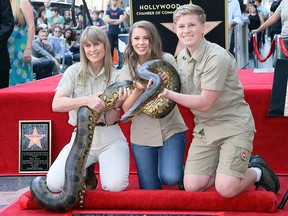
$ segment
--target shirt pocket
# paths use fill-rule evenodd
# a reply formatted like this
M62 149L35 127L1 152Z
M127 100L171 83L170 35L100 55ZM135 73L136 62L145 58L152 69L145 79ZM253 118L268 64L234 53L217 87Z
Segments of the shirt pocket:
M249 161L253 148L251 142L237 140L233 140L231 143L234 147L234 155L232 152L231 155L233 155L233 159L230 164L230 169L234 170L235 171L244 173L246 171Z
M74 96L75 98L84 96L88 96L89 94L90 93L85 90L86 88L86 87L80 84L76 84L75 88L74 89Z
M202 74L202 70L195 69L193 79L194 84L197 88L201 86L201 79L203 72Z

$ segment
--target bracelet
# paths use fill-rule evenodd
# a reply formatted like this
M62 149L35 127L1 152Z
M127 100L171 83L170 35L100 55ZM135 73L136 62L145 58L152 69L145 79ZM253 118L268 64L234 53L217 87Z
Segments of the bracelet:
M114 110L118 112L121 110L121 107L114 107Z

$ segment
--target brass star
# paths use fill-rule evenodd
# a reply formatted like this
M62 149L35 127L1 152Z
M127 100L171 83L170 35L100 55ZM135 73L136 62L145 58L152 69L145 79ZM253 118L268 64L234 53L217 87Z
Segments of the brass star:
M39 134L35 126L34 129L34 130L32 134L26 135L25 135L30 141L28 147L29 148L35 144L40 148L42 148L42 146L40 140L47 135L43 134Z

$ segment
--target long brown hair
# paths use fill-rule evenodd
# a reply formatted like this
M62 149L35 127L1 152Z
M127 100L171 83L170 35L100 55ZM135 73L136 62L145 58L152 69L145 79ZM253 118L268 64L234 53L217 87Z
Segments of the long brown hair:
M163 55L162 48L162 41L159 33L156 28L154 24L148 21L143 20L141 21L135 22L132 26L129 33L129 38L128 43L123 53L123 58L124 60L128 65L132 78L137 78L136 71L139 56L138 55L134 50L132 44L132 35L135 28L143 28L147 32L149 40L149 46L150 44L149 50L148 57L147 55L147 60L158 59L162 59L162 53Z

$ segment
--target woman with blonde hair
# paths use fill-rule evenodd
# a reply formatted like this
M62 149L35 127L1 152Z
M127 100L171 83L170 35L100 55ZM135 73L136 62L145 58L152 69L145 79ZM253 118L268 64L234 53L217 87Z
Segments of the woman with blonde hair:
M77 123L77 114L79 107L86 106L99 113L105 109L105 103L98 97L106 87L116 81L118 76L118 71L112 67L112 58L110 52L110 47L106 32L95 26L86 27L81 36L80 45L81 62L76 63L67 68L56 89L55 95L52 104L52 109L57 112L69 112L69 124L76 127ZM96 125L91 148L88 155L85 167L89 170L87 174L89 179L86 182L87 188L93 189L98 184L94 174L94 163L99 161L101 185L103 190L115 192L124 190L128 187L129 164L129 151L128 144L117 122L119 118L119 108L130 93L124 88L123 94L119 90L119 97L114 108L103 113ZM70 142L62 150L50 168L47 177L47 186L51 192L58 192L63 189L65 182L65 164L76 135L76 128L72 134Z
M8 48L10 57L11 67L9 75L9 85L12 86L19 84L25 83L33 80L33 73L31 61L32 60L31 55L31 50L32 42L34 38L35 30L34 18L33 13L33 8L29 0L11 0L11 5L13 13L15 25L14 24L14 29L8 41Z

